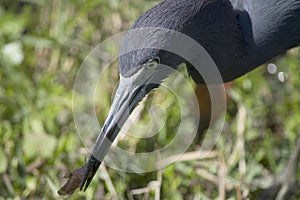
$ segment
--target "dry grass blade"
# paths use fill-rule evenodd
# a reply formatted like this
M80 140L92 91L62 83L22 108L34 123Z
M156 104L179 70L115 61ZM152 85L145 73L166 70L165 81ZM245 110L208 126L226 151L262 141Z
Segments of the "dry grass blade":
M195 151L191 152L188 152L181 155L177 155L171 156L167 158L162 160L157 163L158 166L164 166L168 164L168 163L177 162L190 161L194 160L205 159L214 158L218 156L218 153L215 151Z
M100 167L102 173L101 173L103 177L110 192L112 196L112 199L117 199L117 195L116 190L109 175L107 170L105 166L106 165L101 165L101 169Z

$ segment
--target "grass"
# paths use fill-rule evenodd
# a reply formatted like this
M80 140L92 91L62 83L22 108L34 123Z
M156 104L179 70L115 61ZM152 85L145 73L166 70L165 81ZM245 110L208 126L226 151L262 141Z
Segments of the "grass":
M95 45L112 35L128 28L133 21L144 11L156 2L123 0L105 1L101 0L79 1L66 0L40 1L13 1L3 0L0 5L0 164L0 199L49 199L58 198L57 191L64 181L63 176L68 172L84 164L88 153L77 134L72 111L72 91L76 74L83 60ZM275 193L276 182L281 184L279 191L284 191L285 186L299 185L300 171L298 167L290 172L288 180L280 178L295 154L299 144L300 120L299 100L300 78L299 74L300 50L295 48L279 59L273 61L277 67L277 72L271 75L264 66L235 81L232 88L228 91L229 100L227 106L225 127L214 148L206 158L199 160L200 143L195 142L175 163L160 170L142 174L125 173L102 165L86 193L78 192L68 199L242 199L246 198L253 199ZM166 110L166 125L159 134L146 140L120 136L116 145L134 152L150 151L166 145L171 141L180 121L180 114L177 99L166 90L160 89L155 93L150 94L139 114L139 124L146 125L151 121L147 110L156 103ZM99 123L103 123L109 108L114 89L109 82L99 88L96 107ZM112 82L117 82L116 65L103 77ZM300 197L299 191L294 190L288 199L296 199ZM94 141L96 134L90 132L84 142ZM185 90L184 85L180 85L176 88L179 92ZM133 133L143 134L133 129ZM267 189L273 186L271 192ZM286 76L286 81L281 79Z

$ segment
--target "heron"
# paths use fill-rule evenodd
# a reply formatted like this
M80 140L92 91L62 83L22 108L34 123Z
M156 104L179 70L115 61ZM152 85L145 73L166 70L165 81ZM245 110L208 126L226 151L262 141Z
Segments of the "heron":
M130 30L151 27L162 28L182 33L199 43L208 53L216 65L224 83L235 79L249 72L273 58L300 44L300 0L197 0L165 0L142 14L131 27ZM186 64L187 70L192 79L199 84L211 84L206 82L195 66L180 56L173 53L157 49L144 48L135 50L120 56L119 61L120 82L109 113L88 160L80 186L80 190L86 191L103 159L127 118L137 105L149 92L158 87L163 80L168 74L161 76L161 71L166 65L175 70L182 63ZM153 32L149 40L160 40L168 43L168 35L163 35ZM122 47L134 42L135 37L125 37ZM144 80L152 80L147 82Z

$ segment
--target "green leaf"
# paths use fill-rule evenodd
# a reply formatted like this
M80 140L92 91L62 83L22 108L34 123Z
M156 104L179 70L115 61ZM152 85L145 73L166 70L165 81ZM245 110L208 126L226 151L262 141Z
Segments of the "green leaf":
M33 133L29 134L25 134L25 136L23 146L24 152L26 157L29 158L39 157L46 158L50 158L53 153L55 149L56 145L56 138L50 135L42 133L37 134Z
M2 147L0 145L0 174L1 174L6 170L7 166L7 158L5 153Z
M8 60L6 61L13 65L17 65L21 64L24 58L24 54L23 49L21 42L17 41L16 41L9 43L3 46L2 51L3 56Z

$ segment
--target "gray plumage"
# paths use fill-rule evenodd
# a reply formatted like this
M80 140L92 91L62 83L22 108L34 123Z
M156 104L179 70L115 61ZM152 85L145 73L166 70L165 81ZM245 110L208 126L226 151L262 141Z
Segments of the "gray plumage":
M166 0L142 14L133 25L131 29L147 27L158 27L171 29L185 34L193 38L203 46L213 59L222 75L224 82L230 81L241 76L272 58L300 44L300 0L231 0L187 0L183 1L179 0ZM160 54L160 51L149 50L144 50L136 51L131 54L121 56L119 60L120 72L126 76L130 76L136 71L131 68L137 68L154 54ZM161 57L161 62L175 68L185 60L179 60L174 58L175 63L163 51ZM192 66L188 65L189 72L196 82L198 82L199 76Z

